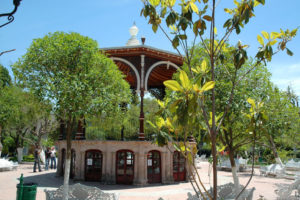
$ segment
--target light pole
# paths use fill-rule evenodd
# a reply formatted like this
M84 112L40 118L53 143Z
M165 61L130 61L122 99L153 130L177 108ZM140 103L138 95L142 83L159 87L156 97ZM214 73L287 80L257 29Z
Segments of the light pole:
M8 21L9 22L3 23L5 24L0 25L0 29L1 28L10 23L13 21L14 21L14 16L13 16L16 12L18 7L20 4L21 0L13 0L14 8L12 12L8 13L0 14L0 17L7 17Z

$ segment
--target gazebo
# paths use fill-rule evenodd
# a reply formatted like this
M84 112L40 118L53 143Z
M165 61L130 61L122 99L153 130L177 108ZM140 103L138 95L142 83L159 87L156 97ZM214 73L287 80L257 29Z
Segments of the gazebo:
M145 93L149 92L158 99L163 99L165 92L164 81L172 79L173 74L178 70L183 63L183 58L177 54L148 46L145 45L145 38L142 38L142 45L137 38L138 29L134 24L129 30L131 36L125 47L119 47L105 48L101 49L113 60L125 76L125 78L132 88L140 97L140 114L139 118L140 124L138 136L139 141L89 141L85 139L85 131L81 124L79 123L75 139L72 143L71 177L80 180L95 181L108 183L127 184L144 185L150 183L172 183L175 181L184 181L188 178L186 177L187 169L185 160L182 155L173 148L171 144L166 147L159 147L150 141L145 141L144 128L144 106L143 102ZM66 140L59 140L57 143L59 155L57 173L62 175L64 170L64 165L66 144Z

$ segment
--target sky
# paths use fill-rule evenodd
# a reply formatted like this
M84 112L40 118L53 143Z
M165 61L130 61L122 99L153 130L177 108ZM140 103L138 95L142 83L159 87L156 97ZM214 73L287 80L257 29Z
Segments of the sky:
M16 49L16 51L4 54L0 58L0 63L11 71L10 66L22 56L35 38L40 38L51 32L59 31L70 32L76 32L89 37L97 41L100 48L109 47L124 46L130 37L128 30L135 23L139 29L138 38L143 36L146 37L146 45L152 46L161 49L175 52L170 43L159 29L155 35L145 18L140 16L140 12L143 6L140 0L54 0L22 0L17 12L14 16L15 18L14 22L0 29L0 52L12 49ZM266 0L266 5L257 7L255 11L255 16L246 26L239 35L233 34L230 38L230 44L235 45L239 40L246 44L250 45L248 51L248 55L253 57L257 51L258 45L256 38L263 30L268 32L275 31L282 29L293 29L300 26L300 0ZM268 68L272 74L271 80L280 88L284 90L290 85L299 97L300 95L300 31L295 39L288 44L288 48L294 52L294 56L288 56L284 51L274 56L273 61L267 64ZM223 11L224 8L233 8L233 0L218 0L216 22L219 36L222 36L222 26L228 17ZM0 0L0 13L10 12L13 8L12 0ZM0 24L6 23L6 19L0 18Z

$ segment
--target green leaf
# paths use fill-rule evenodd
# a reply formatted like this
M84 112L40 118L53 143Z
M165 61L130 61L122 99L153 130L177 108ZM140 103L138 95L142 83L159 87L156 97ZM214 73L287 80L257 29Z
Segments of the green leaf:
M261 32L265 39L269 39L269 34L265 31L263 31Z
M213 89L215 85L215 82L214 81L210 81L206 83L205 83L203 87L201 89L202 93L203 92Z
M265 5L265 0L256 0L263 5Z
M212 21L212 17L208 15L206 15L202 17L204 18L204 19L208 21Z
M271 32L270 36L272 40L273 39L278 39L276 38L280 37L280 34L276 32Z
M178 35L181 40L186 40L187 39L187 35L183 34L182 35Z
M247 101L250 105L251 103L252 108L256 108L255 102L252 98L248 98Z
M272 46L277 43L277 40L273 40L269 42L271 46Z
M191 0L190 3L191 4L189 4L191 8L193 11L194 12L198 14L199 12L197 5L195 5L195 2L194 4Z
M176 49L179 45L179 37L177 36L176 35L172 42L172 46Z
M205 73L209 70L208 69L206 60L203 60L201 64L201 70L204 74Z
M175 5L176 1L177 0L168 0L166 1L168 6L171 7L173 7Z
M181 70L179 76L179 78L181 82L183 88L185 89L189 89L190 87L190 81L185 71Z
M181 87L177 81L173 80L166 80L168 81L164 81L164 84L165 86L173 91L182 91Z
M149 2L151 5L155 7L159 5L160 4L160 0L149 0Z
M165 125L165 122L163 118L161 117L159 117L156 122L157 127L160 129Z
M218 28L214 27L214 34L217 35L217 29Z
M259 35L257 37L258 42L263 46L264 46L264 42L263 38Z
M154 33L156 33L158 28L158 25L156 24L152 24L152 29Z
M293 56L293 52L287 48L286 49L287 53L289 56Z

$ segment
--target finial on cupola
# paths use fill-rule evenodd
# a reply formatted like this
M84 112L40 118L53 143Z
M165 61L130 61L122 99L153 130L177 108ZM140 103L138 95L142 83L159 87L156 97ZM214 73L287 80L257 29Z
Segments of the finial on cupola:
M130 32L131 37L126 44L126 46L133 46L140 45L140 43L138 39L137 40L137 35L139 30L136 25L135 22L134 22L132 27L129 30L129 34Z

